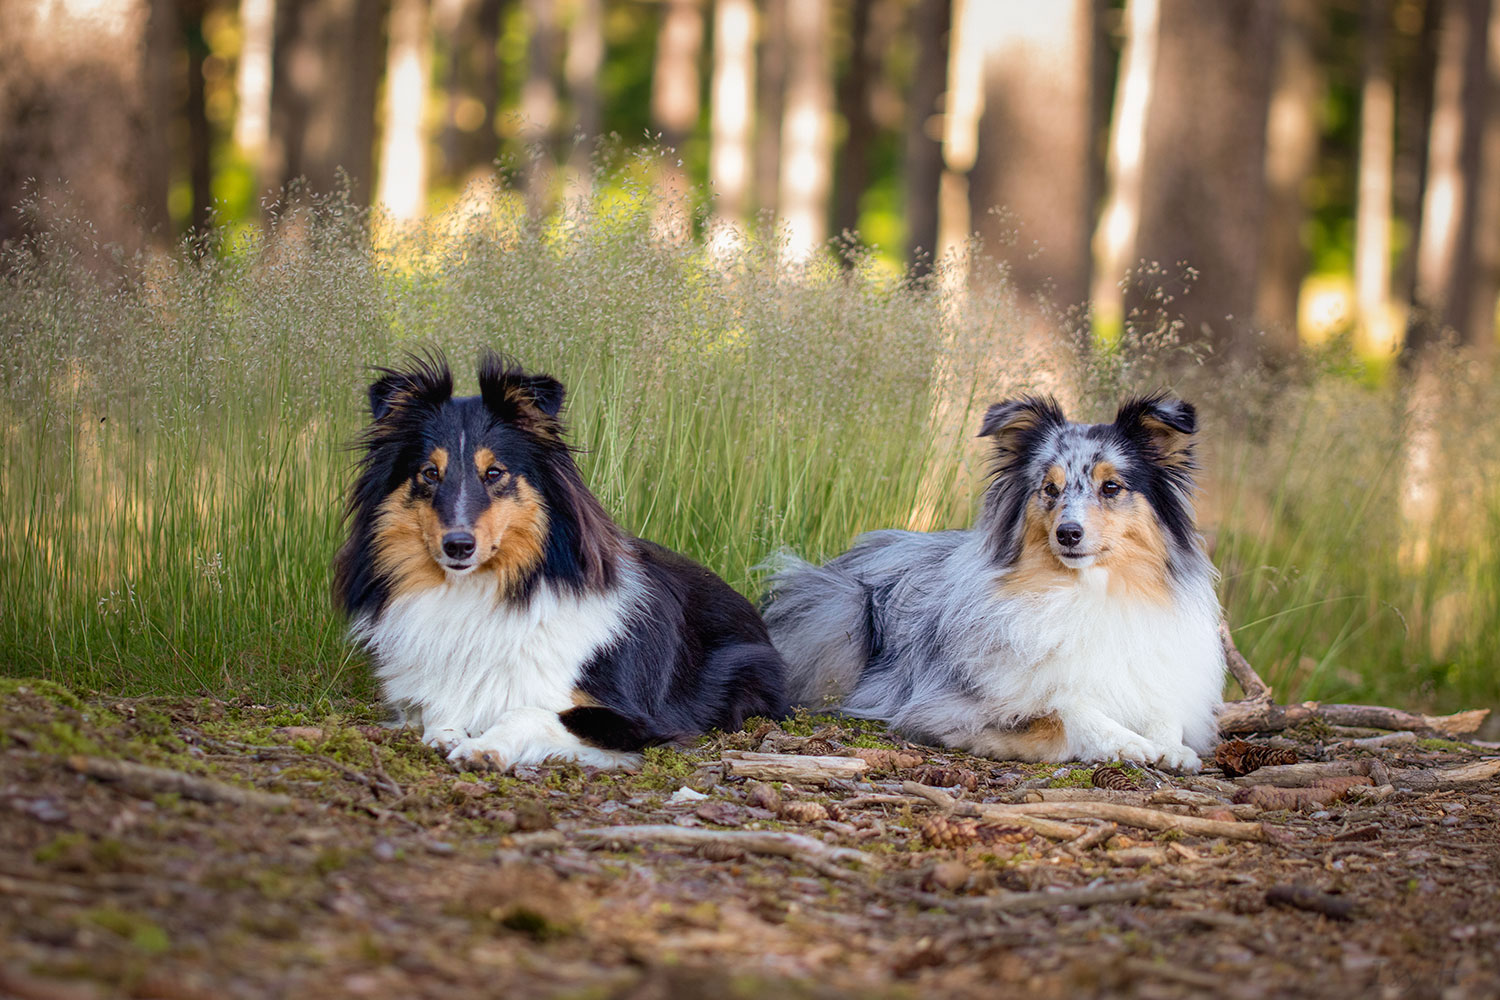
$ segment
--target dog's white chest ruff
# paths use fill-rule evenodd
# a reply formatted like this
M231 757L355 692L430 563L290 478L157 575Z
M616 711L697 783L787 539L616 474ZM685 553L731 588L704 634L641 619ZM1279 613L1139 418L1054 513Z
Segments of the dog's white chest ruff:
M352 633L369 648L387 700L406 710L418 712L427 731L446 729L475 734L485 731L506 713L523 708L561 712L573 706L573 693L590 658L625 634L634 591L631 578L603 593L581 596L543 584L523 601L497 601L497 581L491 574L472 574L392 601L376 619L357 622Z

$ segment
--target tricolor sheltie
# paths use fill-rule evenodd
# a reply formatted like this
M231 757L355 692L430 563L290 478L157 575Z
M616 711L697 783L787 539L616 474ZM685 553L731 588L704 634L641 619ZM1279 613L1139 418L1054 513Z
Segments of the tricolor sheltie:
M597 767L632 766L639 749L717 727L735 728L749 715L781 716L785 712L784 666L753 606L710 571L662 547L628 535L613 522L586 487L562 434L563 385L548 376L526 374L490 354L480 362L478 396L454 399L452 374L442 359L413 359L404 370L384 370L368 391L373 420L361 442L365 452L348 503L349 538L336 559L336 595L351 619L351 635L369 650L386 700L458 767L499 769L551 760L571 760Z
M846 714L889 721L905 735L1001 759L1046 760L1134 759L1194 771L1214 741L1225 661L1217 630L1216 575L1196 531L1192 504L1196 415L1192 405L1160 395L1127 401L1112 424L1071 424L1051 399L1023 398L990 407L979 434L995 438L996 470L973 529L932 533L881 530L859 537L851 550L819 568L788 558L773 579L764 612L774 642L788 663L792 700L806 704L836 704Z

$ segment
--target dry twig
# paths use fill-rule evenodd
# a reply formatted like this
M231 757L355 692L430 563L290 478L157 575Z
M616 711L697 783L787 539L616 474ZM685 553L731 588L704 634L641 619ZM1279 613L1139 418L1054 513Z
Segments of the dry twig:
M123 761L77 755L68 758L69 769L96 779L118 783L133 795L146 796L162 793L174 793L193 800L211 803L225 803L271 809L293 807L298 801L289 796L238 787L214 780L195 776L172 770Z
M838 779L857 779L863 776L870 766L867 761L858 757L832 756L810 756L742 751L724 751L721 760L725 777L742 777L819 785Z
M565 838L584 847L603 848L618 846L670 846L717 850L732 848L748 853L783 857L803 863L825 875L842 879L853 878L853 873L840 866L840 862L852 861L867 864L870 859L865 853L852 849L835 847L799 834L776 832L714 830L663 825L630 826L590 828L567 832ZM527 847L531 835L518 835L514 839L518 847ZM545 831L546 836L555 836L553 831Z

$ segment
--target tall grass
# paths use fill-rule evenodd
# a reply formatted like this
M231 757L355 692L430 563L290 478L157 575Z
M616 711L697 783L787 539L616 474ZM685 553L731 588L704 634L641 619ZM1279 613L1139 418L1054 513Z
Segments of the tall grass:
M1398 389L1369 389L1337 372L1277 382L1182 363L1194 350L1166 323L1083 353L1037 340L1037 309L983 276L983 258L946 261L930 286L891 280L862 259L787 267L772 232L755 233L727 256L658 233L661 208L627 169L553 219L533 221L508 191L493 191L419 231L393 232L334 197L284 212L262 229L162 258L102 262L80 223L7 250L0 296L0 671L123 693L193 691L306 701L373 694L364 663L348 646L327 590L354 455L345 447L362 426L369 369L416 349L443 349L470 392L477 351L494 347L565 380L572 439L588 483L626 528L694 556L748 594L758 590L757 565L779 547L825 558L871 527L967 525L982 478L983 451L971 438L982 406L1017 390L1057 390L1087 417L1107 417L1119 393L1172 380L1205 410L1205 517L1242 647L1292 696L1380 697L1436 705L1495 702L1498 684L1487 659L1500 636L1499 392L1484 373L1457 369L1445 375L1468 404L1430 421L1437 517L1401 516L1409 421ZM973 279L963 297L938 291L956 271Z

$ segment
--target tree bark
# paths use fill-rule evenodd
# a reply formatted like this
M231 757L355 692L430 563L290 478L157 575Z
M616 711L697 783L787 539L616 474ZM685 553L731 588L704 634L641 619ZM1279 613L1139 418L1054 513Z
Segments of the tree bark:
M946 87L953 0L919 0L913 12L911 29L917 48L917 59L908 101L904 162L905 206L907 237L906 258L910 274L917 279L932 271L938 251L939 201L942 170L941 104Z
M1360 131L1354 261L1358 343L1365 352L1389 353L1395 346L1394 331L1390 329L1390 223L1393 206L1395 107L1389 47L1391 0L1364 0L1362 12L1362 57Z
M756 13L752 0L715 0L713 35L714 55L711 87L709 177L715 200L714 214L720 222L732 227L742 227L746 220L749 190L752 130L754 114L755 73L754 56Z
M1147 112L1152 100L1160 11L1160 0L1128 0L1125 12L1126 39L1120 62L1106 163L1106 200L1093 238L1095 272L1092 299L1096 323L1104 329L1118 330L1123 322L1123 293L1120 285L1134 265L1144 183L1144 149Z
M757 60L757 99L758 120L756 124L754 181L756 206L761 213L775 215L779 210L781 147L788 55L786 32L786 16L788 0L761 0L761 20Z
M211 227L213 219L211 132L206 108L204 66L210 50L204 34L204 1L200 0L185 0L180 4L182 37L187 57L187 74L185 90L184 111L187 127L187 155L192 202L189 222L190 230L196 233L205 233Z
M598 80L604 58L603 13L602 0L576 0L569 30L564 70L573 111L575 131L575 145L570 158L570 165L574 172L585 178L592 175L592 154L602 129L602 122Z
M1475 307L1477 275L1478 200L1482 169L1483 130L1491 84L1486 80L1491 0L1445 0L1441 16L1421 234L1417 257L1416 287L1405 349L1409 358L1438 343L1449 330L1462 345L1493 344L1493 301L1488 317Z
M859 228L860 204L871 179L869 158L875 135L876 126L871 110L871 89L881 61L871 24L875 0L852 0L850 11L850 64L838 87L837 98L838 110L845 127L844 141L838 155L838 184L834 190L833 231L836 236L856 233Z
M329 193L339 190L346 175L352 203L367 204L373 187L376 107L382 32L382 0L277 0L271 99L271 126L263 170L263 188L281 188L301 177L313 193Z
M499 112L501 76L497 49L502 16L508 4L505 0L439 0L432 14L446 51L447 64L444 120L439 142L442 175L459 181L472 173L491 171L498 147L496 123Z
M1161 0L1155 71L1145 126L1143 162L1152 165L1143 176L1141 212L1134 258L1143 258L1163 269L1155 280L1176 296L1165 307L1183 321L1188 339L1206 336L1220 354L1254 354L1253 326L1266 199L1264 168L1272 64L1265 54L1273 50L1278 13L1275 5L1263 3L1200 3L1195 0ZM1127 316L1150 325L1156 307L1138 287L1127 298Z
M806 261L826 240L828 203L831 185L833 88L831 60L829 56L830 8L828 0L795 0L785 9L789 63L782 126L782 150L779 187L780 217L786 232L785 257L792 262Z
M1326 87L1319 63L1322 5L1318 0L1281 0L1281 19L1269 115L1265 166L1267 191L1261 263L1255 313L1264 327L1266 348L1275 355L1291 356L1298 348L1297 311L1301 286L1307 270L1308 255L1301 236L1308 209L1304 192L1317 163L1320 134L1319 110Z
M538 218L544 213L551 196L558 97L555 79L558 59L557 23L553 0L523 0L529 28L525 77L521 102L522 136L528 146L522 181L530 214Z
M1042 7L1023 0L993 0L984 6L989 38L983 65L984 107L969 191L971 217L988 253L1004 261L1017 291L1065 306L1085 302L1089 292L1090 185L1092 48L1092 3L1088 0L1057 0Z
M166 205L167 153L164 112L176 103L165 96L161 79L152 80L153 55L174 39L175 12L171 0L127 0L101 5L47 4L0 0L0 169L0 241L18 237L70 215L90 221L97 240L133 251L152 243L163 246L172 240ZM35 213L25 218L15 210L28 194L36 195ZM102 255L96 262L102 267L110 266Z
M418 219L424 214L427 186L426 136L424 126L424 112L427 101L430 60L429 0L394 0L390 16L387 55L385 113L380 170L379 202L391 218L403 222Z

